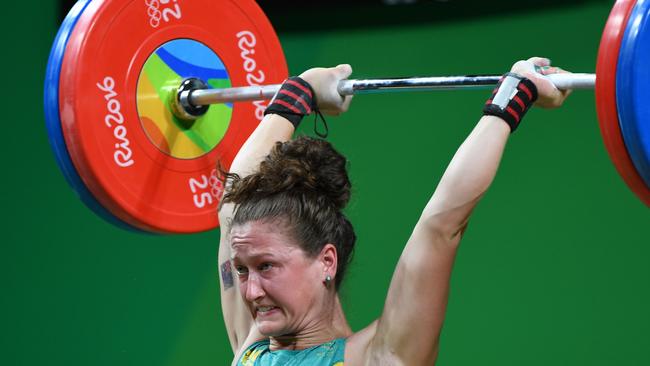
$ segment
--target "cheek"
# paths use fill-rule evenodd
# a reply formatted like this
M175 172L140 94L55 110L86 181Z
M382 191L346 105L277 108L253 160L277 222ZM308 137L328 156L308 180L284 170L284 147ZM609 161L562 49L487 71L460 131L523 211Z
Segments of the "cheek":
M315 290L315 285L313 271L304 267L297 267L291 268L287 267L284 271L266 284L268 290L277 300L282 301L288 306L297 305L314 296Z
M318 292L319 277L318 272L313 266L305 266L291 274L291 279L288 286L295 297L299 297L305 300L309 300L316 296Z

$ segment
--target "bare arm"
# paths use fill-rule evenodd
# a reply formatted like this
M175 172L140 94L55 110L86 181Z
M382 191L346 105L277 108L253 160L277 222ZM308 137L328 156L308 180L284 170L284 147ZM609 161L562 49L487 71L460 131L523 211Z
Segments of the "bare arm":
M232 349L235 354L248 342L259 336L254 332L253 319L240 293L236 277L230 264L231 252L229 240L229 228L233 213L233 204L223 204L219 212L219 220L221 224L221 234L218 258L221 286L221 301L222 311ZM273 114L268 114L260 123L237 154L231 166L230 171L244 177L254 172L276 143L290 140L294 131L294 127L286 118ZM349 107L350 99L331 94L339 80L347 77L351 72L349 65L341 65L335 68L327 69L310 69L300 76L311 85L316 95L319 107L323 113L336 114L343 112Z
M426 206L398 262L389 290L383 312L378 322L376 334L370 346L369 358L377 364L387 360L395 364L416 365L429 365L435 363L438 351L438 344L448 298L450 276L457 248L472 211L493 180L502 156L510 131L509 126L498 117L484 116L460 147L452 159L432 197ZM541 78L528 74L530 63L524 68L518 62L512 70L532 79L538 87L542 104L546 106L558 106L567 95L560 93ZM534 58L535 64L546 65L545 60Z
M228 238L229 226L233 213L233 204L224 204L219 211L219 220L221 224L221 234L218 258L221 286L221 301L222 311L232 349L236 353L247 337L253 324L253 320L240 294L239 288L236 284L236 277L230 264L231 253ZM268 153L276 142L289 140L294 132L294 127L287 119L270 113L262 120L257 128L242 147L236 156L229 171L243 177L253 172Z

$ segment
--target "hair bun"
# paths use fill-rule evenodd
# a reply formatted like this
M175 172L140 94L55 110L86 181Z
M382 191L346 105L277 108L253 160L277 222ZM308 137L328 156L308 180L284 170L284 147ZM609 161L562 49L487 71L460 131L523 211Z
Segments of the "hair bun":
M299 192L305 194L314 194L319 200L323 199L332 204L338 209L344 208L349 201L351 185L348 176L346 166L347 160L331 146L330 142L303 136L293 140L282 143L278 142L260 166L257 187L257 192L265 195L283 192Z

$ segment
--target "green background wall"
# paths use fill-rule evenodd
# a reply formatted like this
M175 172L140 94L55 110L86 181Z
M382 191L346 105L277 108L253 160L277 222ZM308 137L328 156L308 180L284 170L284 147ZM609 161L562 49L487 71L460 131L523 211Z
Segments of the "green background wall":
M650 365L650 268L649 211L620 180L606 153L598 131L593 92L579 90L560 110L533 110L511 140L494 185L475 212L458 256L438 364L442 365ZM3 17L5 85L2 89L5 113L2 152L0 266L0 363L6 365L150 365L173 366L226 365L232 359L220 313L216 264L218 231L188 236L148 236L121 231L93 215L69 189L53 158L47 139L41 103L44 71L50 46L58 26L56 2L33 3L15 1L6 3ZM478 119L488 91L357 96L348 114L329 120L332 142L349 158L354 197L347 211L360 236L355 259L342 293L350 324L358 330L379 316L392 271L412 227L454 151ZM570 70L593 71L601 31L611 6L610 1L601 1L508 15L415 25L280 34L292 74L314 65L353 64L356 77L505 72L514 60L541 54ZM299 132L312 133L310 121Z

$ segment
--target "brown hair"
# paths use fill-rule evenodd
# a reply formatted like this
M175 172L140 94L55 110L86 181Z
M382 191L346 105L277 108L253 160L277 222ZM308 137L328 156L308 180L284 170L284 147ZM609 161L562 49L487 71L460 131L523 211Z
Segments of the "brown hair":
M351 259L356 239L352 225L341 211L349 202L351 185L347 173L345 157L336 151L328 141L306 137L300 137L283 143L278 142L260 165L258 171L243 178L231 173L225 174L228 181L228 188L222 199L222 203L235 203L235 211L230 227L258 220L279 219L284 223L307 255L312 257L317 255L328 242L336 246L338 267L334 285L338 289Z

